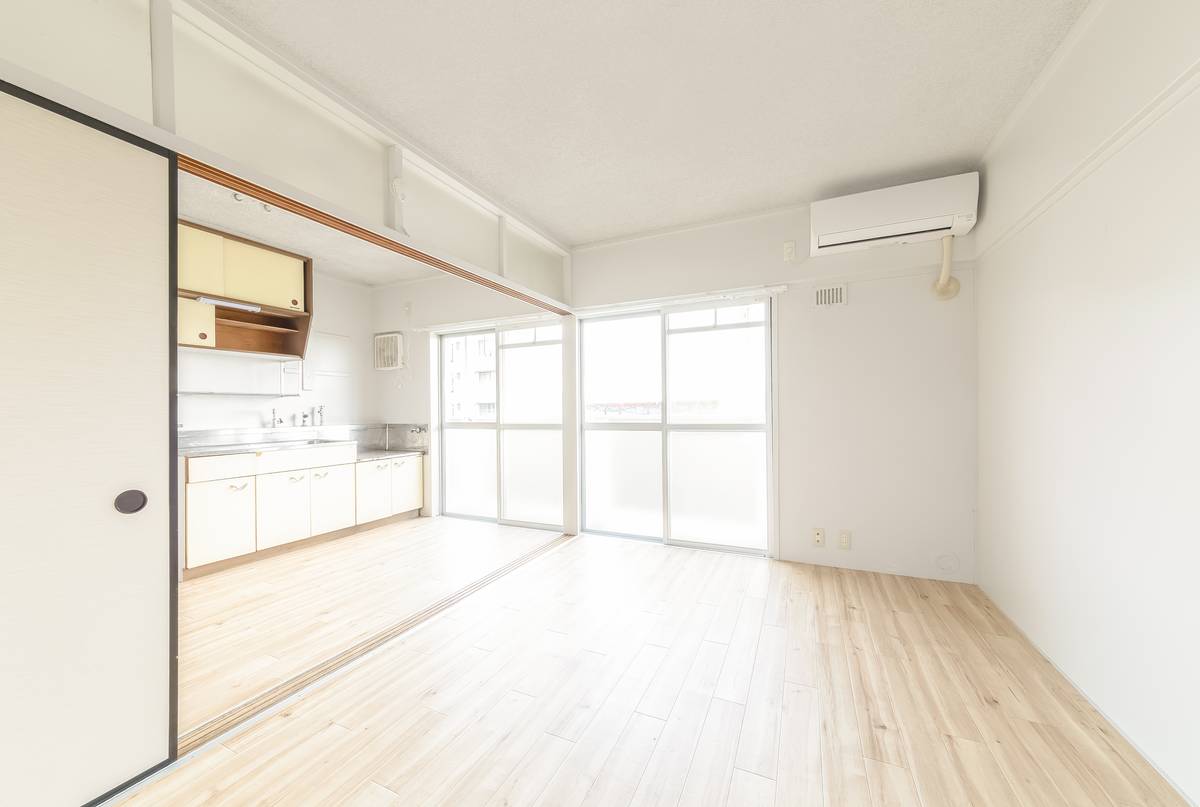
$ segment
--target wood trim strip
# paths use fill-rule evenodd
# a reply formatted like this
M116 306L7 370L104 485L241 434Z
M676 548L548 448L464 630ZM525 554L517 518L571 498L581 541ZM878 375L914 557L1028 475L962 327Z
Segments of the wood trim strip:
M530 304L540 309L564 316L569 315L569 311L498 283L469 270L344 220L180 153L178 157L178 169L252 197L310 220L418 261L440 271L454 275Z
M572 539L572 535L563 534L544 545L533 550L418 612L366 639L334 657L248 700L231 710L197 727L178 738L178 756L186 754L283 701L325 676L347 665L362 656L434 617L468 596L540 556Z

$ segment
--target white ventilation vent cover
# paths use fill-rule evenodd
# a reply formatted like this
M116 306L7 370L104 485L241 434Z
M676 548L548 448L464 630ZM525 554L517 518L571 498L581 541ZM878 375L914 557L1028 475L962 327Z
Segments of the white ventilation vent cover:
M846 284L834 285L817 287L814 291L813 305L817 307L824 307L831 306L846 305L847 299Z
M379 370L389 370L400 369L404 367L403 354L403 337L401 333L394 332L374 335L374 369Z

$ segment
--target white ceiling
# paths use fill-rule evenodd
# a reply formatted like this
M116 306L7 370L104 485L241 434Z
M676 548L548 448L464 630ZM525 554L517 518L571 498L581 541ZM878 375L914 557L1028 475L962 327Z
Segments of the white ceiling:
M318 76L484 191L568 244L575 245L976 168L987 144L1088 0L493 0L340 0L206 0L237 25Z
M444 275L426 265L341 232L283 210L269 208L253 198L243 196L240 202L229 189L179 171L179 218L312 258L315 271L368 285L384 285L396 282Z

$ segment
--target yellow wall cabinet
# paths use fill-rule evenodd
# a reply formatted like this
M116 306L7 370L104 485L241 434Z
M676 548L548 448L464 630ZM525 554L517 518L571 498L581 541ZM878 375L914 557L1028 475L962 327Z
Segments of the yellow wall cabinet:
M212 305L185 298L177 298L177 320L178 342L181 345L212 347L216 346L216 308Z
M310 472L305 469L256 476L257 498L257 549L261 550L312 536L310 516Z
M310 259L185 222L178 222L178 291L180 302L179 345L303 358L306 351L312 311L312 263ZM201 309L198 299L211 299L216 305ZM246 306L228 305L224 302L254 304L258 310L246 310Z
M255 479L251 477L234 478L187 484L186 489L186 564L190 568L254 552L256 548L256 502Z
M294 311L305 311L305 265L303 259L266 249L240 241L226 239L224 245L224 293L233 299L263 304Z
M221 235L184 224L178 224L178 287L192 291L217 295L225 295L224 239Z

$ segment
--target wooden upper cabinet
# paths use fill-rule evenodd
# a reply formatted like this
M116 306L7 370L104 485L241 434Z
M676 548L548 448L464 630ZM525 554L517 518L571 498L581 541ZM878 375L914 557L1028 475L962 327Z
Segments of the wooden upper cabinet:
M268 250L239 241L224 239L224 273L225 295L234 299L258 303L295 311L305 311L305 268L303 259Z
M178 227L178 287L189 290L217 295L225 295L224 238L218 234L186 225L181 223Z
M180 220L178 227L179 344L204 348L303 358L306 352L312 312L312 261L308 258ZM262 310L248 310L241 302L259 306Z

